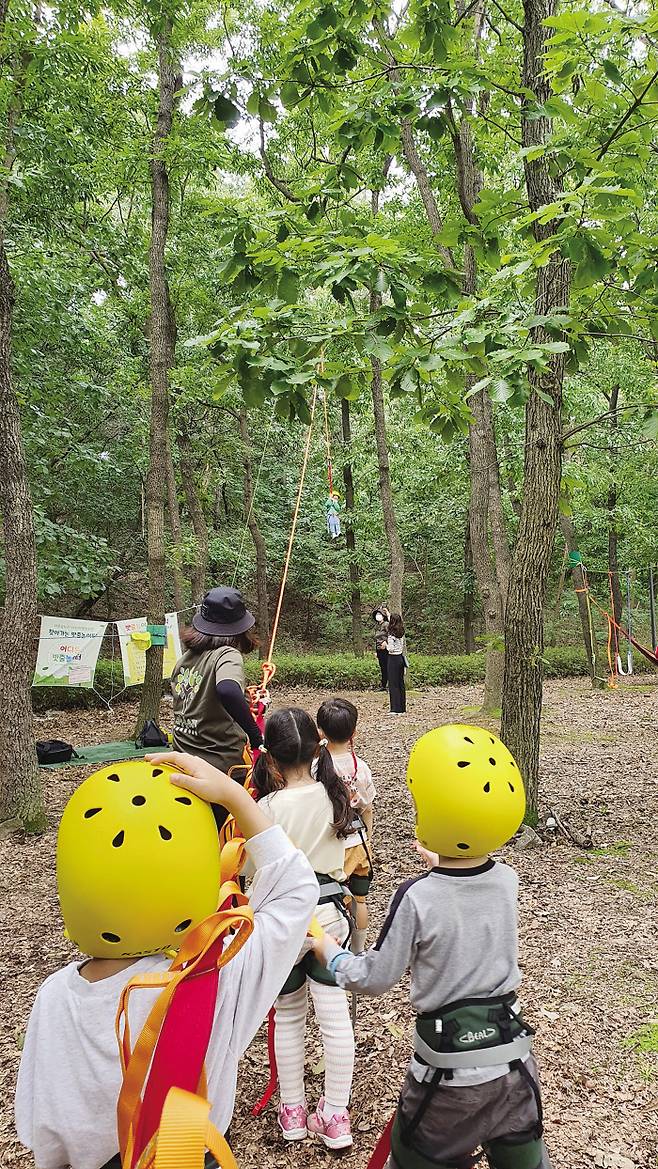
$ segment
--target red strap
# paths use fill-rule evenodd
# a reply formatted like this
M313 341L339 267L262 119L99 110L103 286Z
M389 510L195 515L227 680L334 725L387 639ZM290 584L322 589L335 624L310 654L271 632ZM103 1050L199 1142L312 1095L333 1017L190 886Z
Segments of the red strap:
M391 1133L396 1114L397 1113L393 1113L374 1150L368 1164L367 1169L383 1169L389 1156L391 1148Z
M216 959L225 939L221 938L207 953L209 968L180 983L175 992L161 1028L144 1092L134 1144L134 1166L159 1127L163 1107L169 1091L173 1086L196 1094L200 1082L214 1018L219 976Z
M278 1081L278 1072L276 1060L275 1045L275 1009L274 1007L269 1011L268 1022L268 1054L270 1073L270 1078L268 1084L262 1097L254 1106L252 1110L252 1116L256 1117L262 1113L271 1100L277 1087Z

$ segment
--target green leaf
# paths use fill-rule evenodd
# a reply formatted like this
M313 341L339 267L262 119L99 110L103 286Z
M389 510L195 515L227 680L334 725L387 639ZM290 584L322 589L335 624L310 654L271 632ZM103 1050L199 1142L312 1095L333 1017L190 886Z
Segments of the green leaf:
M238 107L230 99L220 94L215 100L213 106L215 118L223 128L230 128L236 126L240 120L241 115Z
M275 106L270 101L265 98L260 100L258 107L258 112L263 121L270 123L276 122L278 116L278 112Z

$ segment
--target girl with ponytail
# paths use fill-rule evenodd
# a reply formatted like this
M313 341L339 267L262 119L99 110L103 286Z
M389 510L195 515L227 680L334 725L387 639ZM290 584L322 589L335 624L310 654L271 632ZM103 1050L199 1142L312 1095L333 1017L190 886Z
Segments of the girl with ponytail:
M275 1041L280 1093L278 1120L285 1141L304 1140L310 1131L332 1150L346 1148L353 1144L348 1110L354 1063L354 1039L346 995L305 945L276 1002ZM265 727L264 749L255 765L253 779L257 797L273 821L281 826L298 849L305 853L313 868L319 885L316 917L325 930L344 943L350 933L343 892L345 843L352 817L349 794L343 780L336 774L330 754L311 717L301 708L289 708L272 713ZM304 1083L304 1042L309 989L322 1039L325 1057L325 1089L314 1113L308 1116Z

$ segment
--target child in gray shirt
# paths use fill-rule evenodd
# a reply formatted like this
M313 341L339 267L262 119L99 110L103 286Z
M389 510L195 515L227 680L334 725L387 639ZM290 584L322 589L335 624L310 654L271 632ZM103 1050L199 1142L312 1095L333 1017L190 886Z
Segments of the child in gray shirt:
M376 946L359 956L349 954L326 935L315 942L316 952L343 989L378 996L396 984L408 968L411 974L410 998L417 1015L413 1053L390 1134L389 1169L471 1169L481 1147L493 1169L551 1169L542 1137L542 1113L537 1071L531 1051L532 1030L523 1021L515 995L519 984L517 921L518 876L512 869L486 855L516 832L526 807L523 786L516 764L500 740L478 727L448 726L422 736L411 753L407 781L416 806L418 850L430 866L428 873L403 883L393 897Z

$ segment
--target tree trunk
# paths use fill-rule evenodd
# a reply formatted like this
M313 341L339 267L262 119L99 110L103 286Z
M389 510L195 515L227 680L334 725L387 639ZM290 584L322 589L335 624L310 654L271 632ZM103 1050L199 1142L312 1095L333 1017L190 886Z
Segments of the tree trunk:
M37 565L32 503L24 454L20 414L11 374L11 335L14 295L0 220L0 509L2 514L5 569L5 599L0 624L0 821L16 819L27 831L40 831L47 825L34 742L31 690L37 622Z
M170 440L168 435L166 472L167 486L167 501L169 524L174 553L174 562L172 568L172 574L175 608L179 612L185 607L183 577L180 562L182 533L175 472Z
M470 533L470 514L467 514L466 521L464 544L463 626L464 632L464 649L467 654L472 654L475 650L474 621L473 563Z
M200 603L205 593L209 548L209 542L207 524L197 482L198 469L195 462L193 445L185 422L181 418L178 428L179 463L187 508L196 540L196 555L191 578L193 603Z
M389 549L390 565L389 604L392 613L402 613L402 594L404 571L404 554L399 535L391 485L389 456L381 362L375 357L371 357L372 376L371 385L375 430L375 436L378 459L380 496L386 537ZM370 294L369 312L374 315L382 306L382 296L374 290ZM373 190L371 197L371 204L373 219L377 215L379 208L379 191Z
M593 688L599 688L603 681L597 677L596 666L597 647L593 627L590 627L590 615L585 590L585 583L583 569L581 564L577 564L572 568L571 575L573 586L577 597L583 641L588 663L589 672ZM579 551L577 535L573 521L570 516L560 515L560 528L565 540L567 552L572 553Z
M260 657L266 656L270 633L270 625L267 574L267 554L265 541L256 519L254 507L254 496L253 473L251 454L252 446L248 428L247 415L244 409L239 414L240 431L243 447L243 464L244 470L243 493L245 518L255 549L256 565L257 604L258 630L261 638Z
M356 541L353 523L354 519L354 486L350 454L351 439L350 405L348 399L342 399L341 404L342 436L344 446L345 460L343 467L343 478L345 493L346 544L349 564L352 629L352 641L354 654L358 657L364 657L364 649L362 619L362 606L360 584L360 570L356 552Z
M0 821L16 822L28 831L41 831L47 825L34 742L31 690L37 622L37 563L32 501L24 452L20 412L12 377L11 350L14 298L14 289L5 248L4 229L9 207L8 178L15 160L15 132L20 112L23 76L30 59L26 53L17 60L13 94L6 113L4 150L2 159L4 178L0 184L0 505L5 577L4 607L0 615ZM0 0L0 39L4 33L8 4Z
M530 395L525 412L524 487L518 537L512 562L505 621L505 663L501 735L518 762L526 785L529 819L536 820L539 794L539 756L542 696L543 611L558 516L562 463L561 417L565 362L563 354L553 354L547 372L529 370ZM551 124L548 118L537 113L551 96L551 86L542 69L546 39L549 34L542 23L554 13L557 0L523 0L525 17L523 83L535 96L525 104L522 115L523 148L542 147L550 138ZM556 251L536 275L535 313L544 317L569 307L571 276L570 264ZM548 159L544 155L534 160L524 159L525 183L531 212L553 202L561 189L552 175ZM545 224L533 223L534 238L542 242L558 230L555 221ZM541 344L553 339L543 326L534 327L530 336Z
M609 400L611 434L610 451L610 463L611 479L607 499L608 533L608 564L610 579L613 615L617 624L621 621L623 610L623 599L619 572L618 549L618 535L616 510L618 502L617 479L617 468L619 456L618 438L619 426L619 392L620 388L617 384L612 389Z
M168 17L157 37L159 82L159 106L150 164L152 205L149 268L150 303L149 348L151 392L150 444L146 494L148 557L148 623L163 627L165 620L165 550L164 525L167 471L169 388L169 370L173 363L175 344L175 320L168 287L165 259L170 210L169 179L163 151L172 126L177 78L171 48L172 21ZM146 652L146 667L139 714L139 728L148 719L157 719L162 691L163 659L164 646L152 645Z

